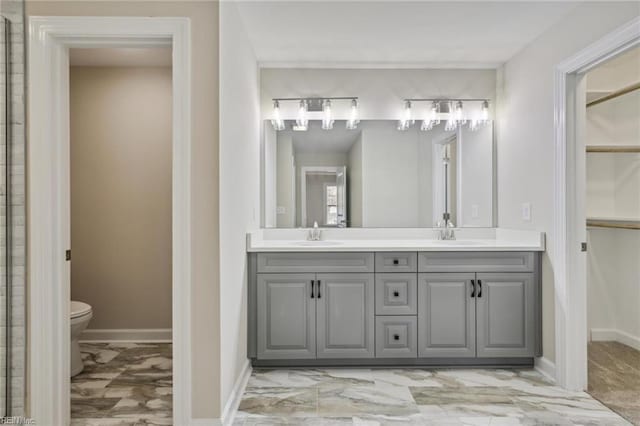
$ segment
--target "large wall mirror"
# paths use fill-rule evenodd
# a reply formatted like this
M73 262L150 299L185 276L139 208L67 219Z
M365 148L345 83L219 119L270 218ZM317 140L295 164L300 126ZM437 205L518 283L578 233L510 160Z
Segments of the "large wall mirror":
M400 132L395 120L362 120L354 131L346 129L345 122L336 121L332 130L322 130L319 122L310 121L308 131L294 131L289 124L283 131L275 131L268 120L264 122L263 167L263 226L283 228L311 227L316 223L321 227L432 227L447 212L456 227L494 227L494 153L493 130L491 123L472 131L466 126L453 131L444 131L444 122L430 131L421 131L419 125Z

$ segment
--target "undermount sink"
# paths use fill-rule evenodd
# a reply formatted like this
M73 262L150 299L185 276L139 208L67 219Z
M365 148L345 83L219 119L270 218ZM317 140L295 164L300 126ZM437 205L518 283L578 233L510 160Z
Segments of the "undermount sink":
M295 245L302 246L335 246L343 244L342 242L338 241L331 241L322 240L318 241L298 241L294 242Z
M436 244L449 245L474 245L472 246L481 245L485 245L485 243L481 241L473 240L437 240Z

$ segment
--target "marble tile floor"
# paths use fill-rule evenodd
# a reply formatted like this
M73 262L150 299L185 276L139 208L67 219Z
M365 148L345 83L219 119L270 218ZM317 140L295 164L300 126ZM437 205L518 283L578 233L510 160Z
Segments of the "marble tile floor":
M362 369L257 369L253 371L234 420L234 426L277 425L359 425L366 426L389 425L492 425L601 425L606 426L629 425L627 421L584 392L569 392L555 386L534 370L478 369Z
M85 367L83 372L71 379L71 426L95 426L172 425L172 349L169 343L84 343L80 347Z
M591 342L588 346L588 393L608 407L636 425L640 425L640 351L634 349L618 342Z

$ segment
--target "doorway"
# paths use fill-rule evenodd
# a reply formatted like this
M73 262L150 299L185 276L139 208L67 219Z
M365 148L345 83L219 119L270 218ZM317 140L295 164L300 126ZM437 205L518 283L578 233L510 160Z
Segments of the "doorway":
M172 278L171 227L172 114L171 47L152 47L148 48L70 48L69 53L70 158L71 306L71 424L87 424L112 418L135 422L172 422L171 292Z
M70 400L70 293L71 270L66 253L71 244L70 213L69 51L73 48L124 48L172 47L172 101L171 240L172 277L171 281L173 384L173 424L187 424L191 423L191 330L189 317L191 286L191 185L190 176L191 134L190 55L189 20L185 18L81 17L30 17L29 22L30 29L29 72L31 91L29 109L29 179L30 183L29 204L30 229L29 242L29 299L30 391L31 417L39 424L69 424Z
M586 167L587 261L588 382L587 392L634 424L640 424L640 311L638 307L640 300L640 186L640 48L636 47L586 72Z
M585 76L589 71L635 47L640 44L640 18L636 18L558 64L555 71L554 107L555 119L554 232L553 237L554 277L556 298L555 302L556 382L567 389L582 391L587 389L587 348L588 338L587 315L587 279L586 178L586 81Z

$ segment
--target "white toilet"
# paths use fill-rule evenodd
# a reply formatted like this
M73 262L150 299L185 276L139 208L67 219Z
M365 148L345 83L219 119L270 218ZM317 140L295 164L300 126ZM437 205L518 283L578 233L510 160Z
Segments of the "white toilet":
M91 306L85 303L77 301L71 301L70 306L71 338L70 358L71 364L71 377L81 373L84 367L82 360L78 341L82 333L88 325L92 317L92 310Z

